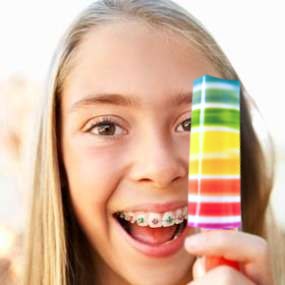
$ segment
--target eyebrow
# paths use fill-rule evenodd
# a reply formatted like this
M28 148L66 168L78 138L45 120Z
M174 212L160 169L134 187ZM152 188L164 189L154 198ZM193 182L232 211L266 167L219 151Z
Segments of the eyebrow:
M102 94L97 94L88 96L74 103L70 108L70 112L72 112L83 107L101 104L102 105L104 104L120 106L131 107L137 108L143 105L140 98L135 96L130 96L121 94L105 93ZM189 106L192 101L192 92L188 92L184 93L180 93L175 96L171 96L167 103L170 106L177 106L189 104Z

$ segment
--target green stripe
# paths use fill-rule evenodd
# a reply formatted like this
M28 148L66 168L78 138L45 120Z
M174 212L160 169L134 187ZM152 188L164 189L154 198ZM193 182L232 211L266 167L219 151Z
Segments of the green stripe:
M210 103L218 103L229 104L239 106L240 102L239 99L239 95L235 90L223 89L206 88L205 93L205 102ZM201 100L202 90L198 90L193 93L193 97L192 101L193 105L200 104Z
M240 113L238 110L219 108L206 108L202 114L200 109L194 110L192 113L192 127L197 127L202 125L203 123L203 126L209 126L224 127L233 128L239 130L240 128ZM204 117L203 119L203 115L204 113Z

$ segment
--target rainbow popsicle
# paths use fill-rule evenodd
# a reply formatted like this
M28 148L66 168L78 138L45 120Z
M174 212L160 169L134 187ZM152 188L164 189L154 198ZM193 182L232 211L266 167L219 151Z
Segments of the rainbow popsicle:
M237 229L241 227L240 186L240 85L239 81L233 80L227 80L206 75L194 80L193 90L192 109L192 125L191 129L190 142L188 186L188 226L193 227L198 227L204 229Z

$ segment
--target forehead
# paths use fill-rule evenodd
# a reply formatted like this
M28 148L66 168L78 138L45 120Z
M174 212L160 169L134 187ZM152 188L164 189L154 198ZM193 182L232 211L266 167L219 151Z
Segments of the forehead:
M100 26L94 28L85 35L75 55L70 73L64 85L64 93L66 93L70 104L79 99L80 96L85 96L91 93L125 93L141 95L145 100L157 98L160 100L160 94L169 94L188 91L192 89L192 83L194 79L206 73L214 75L218 75L208 60L187 41L182 36L176 35L172 32L168 32L153 28L139 22L125 21Z

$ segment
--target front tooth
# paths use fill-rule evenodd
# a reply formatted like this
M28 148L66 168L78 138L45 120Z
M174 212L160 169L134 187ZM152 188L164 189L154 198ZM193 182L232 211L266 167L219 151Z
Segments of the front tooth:
M173 212L165 212L162 217L162 225L163 227L167 227L171 226L175 224L175 216Z
M148 224L148 215L145 213L137 213L136 216L136 218L135 218L138 225L141 226L147 226Z
M177 209L175 213L176 219L175 218L175 223L178 224L182 223L184 219L183 211L180 207L180 209Z
M162 227L161 226L162 222L161 221L161 215L157 213L149 213L148 216L148 225L152 228Z

